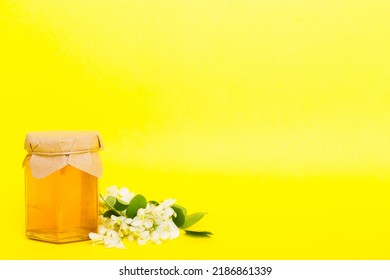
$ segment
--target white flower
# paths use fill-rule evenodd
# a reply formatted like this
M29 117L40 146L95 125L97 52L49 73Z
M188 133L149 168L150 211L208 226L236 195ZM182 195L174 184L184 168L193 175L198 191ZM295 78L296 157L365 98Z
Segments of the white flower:
M175 199L169 198L165 200L159 205L162 205L164 209L165 208L172 206L176 201Z
M178 237L180 232L179 230L172 220L169 220L162 223L158 226L156 230L159 235L160 235L160 239L163 241L169 239L171 240L176 238Z
M132 219L121 216L116 216L112 215L108 223L107 223L109 228L117 232L120 237L122 238L128 235L129 233L130 228L129 225L131 224L132 220Z
M89 232L89 237L94 243L95 244L99 244L104 243L104 236L96 233L91 232L90 234Z
M123 244L121 239L116 231L109 229L102 225L100 225L98 229L98 233L89 233L90 240L91 239L94 243L95 244L103 244L108 248L117 247L115 248L125 249L124 244Z
M154 222L152 218L146 211L146 209L142 209L142 208L138 210L137 215L133 220L131 223L131 224L133 227L149 229L154 225Z
M151 235L151 236L150 240L154 243L157 244L161 244L160 236L157 231L153 231Z
M148 231L144 231L142 232L141 232L137 240L137 242L139 245L143 245L149 243L151 236L150 237L150 232Z
M129 204L131 200L135 195L133 192L129 192L128 188L124 187L123 187L119 190L115 185L106 189L107 193L106 198L109 196L112 196L118 199L124 203L127 204Z
M116 231L112 230L108 230L104 238L104 245L108 248L116 247L117 248L123 249L125 248L123 243L120 237Z
M173 216L176 216L176 214L172 208L169 206L171 206L177 201L173 199L167 199L164 201L159 205L158 206L152 205L149 206L149 210L147 206L147 208L152 214L154 218L154 219L160 222L167 220Z
M95 244L102 244L104 243L104 239L105 235L108 230L104 225L100 224L98 227L98 233L89 233L90 240L91 239L94 243Z

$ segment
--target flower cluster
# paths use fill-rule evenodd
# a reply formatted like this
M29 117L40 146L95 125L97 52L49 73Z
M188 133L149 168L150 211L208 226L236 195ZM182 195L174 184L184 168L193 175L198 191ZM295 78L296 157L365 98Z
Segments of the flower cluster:
M147 203L145 208L141 208L137 209L137 215L133 218L129 218L120 212L116 216L114 211L108 218L103 212L100 216L100 224L98 228L98 233L90 233L89 236L96 244L103 244L107 247L125 248L122 239L126 238L130 241L136 240L140 244L154 243L159 244L163 241L179 237L179 230L171 218L177 215L171 207L175 203L175 199L167 199L160 204L154 203ZM101 199L102 205L101 209L107 213L110 205L106 203L109 197L113 197L125 205L128 205L135 196L134 193L130 192L124 187L119 190L115 185L107 189L107 194L105 198Z
M204 232L190 231L186 229L200 220L207 213L199 212L187 216L185 208L175 204L176 200L169 198L160 203L153 201L147 202L144 196L140 195L136 195L125 187L119 189L115 186L110 186L107 190L106 196L100 196L100 210L98 232L89 234L90 239L96 244L102 244L109 248L114 247L124 249L123 240L136 241L141 245L150 243L161 244L162 241L175 239L179 236L180 232L179 228L182 228L186 233L194 235L207 236L212 234L209 232Z

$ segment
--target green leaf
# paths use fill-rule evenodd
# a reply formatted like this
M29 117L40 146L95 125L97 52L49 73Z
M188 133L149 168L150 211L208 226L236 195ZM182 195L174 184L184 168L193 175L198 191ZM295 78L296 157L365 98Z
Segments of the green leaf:
M103 217L109 218L113 215L118 217L119 216L121 215L114 210L109 210L107 211L103 214Z
M109 206L112 208L114 208L116 202L116 198L112 196L108 196L105 200L105 201L108 205Z
M119 211L123 211L127 209L129 205L124 203L124 202L118 199L116 199L116 204L115 202L114 208Z
M115 198L111 196L107 197L107 199L104 198L102 194L100 194L101 199L102 199L109 208L116 213L116 216L120 216L120 212L119 214L116 209L115 210L114 206L116 202L116 198Z
M130 203L126 211L126 216L129 218L133 218L137 215L138 209L142 208L146 208L147 202L145 197L141 195L136 195L130 202Z
M186 208L183 207L183 206L176 204L174 204L172 208L174 207L179 208L181 209L185 217L186 215L187 217L187 212Z
M185 220L186 218L183 210L182 207L179 207L175 205L171 206L171 207L175 212L176 213L176 217L173 217L172 219L176 226L180 228L185 222Z
M195 231L185 230L186 234L197 237L212 237L210 236L214 234L208 231Z
M160 204L156 201L152 200L153 201L149 201L150 204L158 206Z
M119 211L123 211L127 209L128 207L129 206L122 201L112 196L109 196L105 199L101 196L105 202L111 209Z
M193 225L202 219L207 213L203 212L196 212L186 217L185 223L183 224L181 228L187 228Z

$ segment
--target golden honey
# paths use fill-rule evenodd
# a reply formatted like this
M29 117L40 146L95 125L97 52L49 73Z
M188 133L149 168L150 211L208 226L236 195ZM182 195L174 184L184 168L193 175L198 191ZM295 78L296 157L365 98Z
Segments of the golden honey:
M24 163L25 171L26 211L26 234L28 238L49 242L60 243L87 240L89 232L96 232L98 215L98 176L101 171L100 167L93 166L100 163L97 159L96 155L92 156L100 146L100 138L76 134L62 133L30 135L26 146L29 153ZM34 146L31 142L38 139L39 144ZM75 145L79 139L80 144ZM54 145L54 149L50 149ZM60 143L59 145L53 143Z

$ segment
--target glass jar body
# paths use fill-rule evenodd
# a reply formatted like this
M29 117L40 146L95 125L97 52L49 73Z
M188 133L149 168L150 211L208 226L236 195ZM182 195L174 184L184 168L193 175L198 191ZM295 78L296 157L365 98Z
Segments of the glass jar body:
M25 165L26 212L26 234L28 238L55 243L64 243L85 240L89 239L88 234L97 230L98 216L98 178L69 165L62 168L41 179L33 177L30 169L29 160L26 160Z

